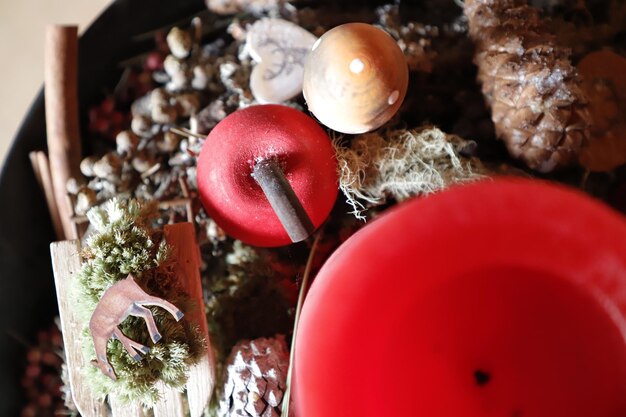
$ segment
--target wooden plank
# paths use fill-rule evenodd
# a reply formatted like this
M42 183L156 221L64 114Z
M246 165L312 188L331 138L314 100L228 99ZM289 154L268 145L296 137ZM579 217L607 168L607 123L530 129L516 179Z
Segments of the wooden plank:
M201 257L195 237L195 230L192 223L180 223L165 226L164 231L167 242L172 246L173 255L177 260L175 272L181 279L184 289L197 305L193 311L187 313L187 319L198 325L205 338L207 345L207 349L198 363L190 368L189 379L187 385L187 393L189 404L190 417L200 417L206 408L211 397L215 383L215 359L213 350L211 346L204 306L200 273Z
M81 266L80 253L80 244L78 240L57 242L51 244L51 250L52 262L55 280L61 325L66 355L66 362L68 369L72 398L82 417L103 417L107 415L107 406L101 401L95 400L82 372L84 368L91 365L85 361L82 351L82 332L86 324L79 320L68 295L71 282L76 279Z
M114 395L109 395L108 400L111 410L112 417L144 417L144 413L143 409L140 405L136 404L124 404Z
M202 416L211 398L215 382L215 378L213 370L215 369L213 350L209 347L200 359L198 363L190 367L189 377L187 385L187 393L189 405L190 417L198 417Z
M183 403L183 398L182 394L174 389L167 386L160 380L156 385L159 392L160 398L153 408L154 417L184 417L185 415Z

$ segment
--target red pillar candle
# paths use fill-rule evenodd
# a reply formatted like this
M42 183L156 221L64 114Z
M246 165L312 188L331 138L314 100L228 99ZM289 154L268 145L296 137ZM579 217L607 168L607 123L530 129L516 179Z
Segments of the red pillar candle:
M624 218L597 202L574 191L539 182L501 179L469 185L400 205L350 238L325 264L313 284L303 307L296 344L294 392L298 417L374 417L397 416L436 417L620 417L626 415L626 227Z
M323 129L312 119L301 112L286 106L276 105L258 105L234 112L219 123L207 137L197 162L197 180L201 200L207 212L226 233L249 244L259 246L278 246L291 243L291 239L260 186L252 175L256 166L262 161L274 161L279 166L314 228L318 227L328 216L334 204L338 191L338 181L335 155L329 138Z

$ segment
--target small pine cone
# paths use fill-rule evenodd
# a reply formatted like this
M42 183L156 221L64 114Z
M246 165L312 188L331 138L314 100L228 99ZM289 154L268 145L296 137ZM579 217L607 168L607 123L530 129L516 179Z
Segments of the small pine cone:
M241 341L234 346L227 361L224 392L220 400L218 417L277 417L281 415L282 402L288 368L289 354L284 337L280 336L274 338L261 338L250 341Z
M469 32L476 45L475 62L479 69L478 78L482 85L482 90L491 109L497 136L504 140L511 155L522 160L530 167L541 172L548 172L576 161L578 152L588 140L589 118L586 99L580 87L580 80L576 70L569 61L569 50L556 44L553 36L549 34L537 10L527 5L526 0L465 0L465 11L469 24Z

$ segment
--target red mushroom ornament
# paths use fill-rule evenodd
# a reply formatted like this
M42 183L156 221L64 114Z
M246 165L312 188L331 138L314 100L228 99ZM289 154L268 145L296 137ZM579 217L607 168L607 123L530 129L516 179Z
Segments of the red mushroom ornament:
M460 187L427 198L406 202L356 233L333 254L317 275L302 308L295 347L294 398L298 417L617 417L626 415L626 219L586 196L564 188L538 182L514 180L496 180Z
M226 233L251 245L268 247L279 246L306 239L328 216L335 202L338 191L337 162L329 137L313 119L290 107L279 105L259 105L236 111L221 121L208 135L199 157L197 167L197 181L201 200L206 211Z

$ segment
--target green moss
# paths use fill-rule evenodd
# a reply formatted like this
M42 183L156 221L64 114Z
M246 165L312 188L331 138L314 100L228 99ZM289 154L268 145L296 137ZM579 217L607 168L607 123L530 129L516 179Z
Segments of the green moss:
M71 294L79 310L82 323L88 323L93 312L104 291L118 281L126 278L129 273L133 274L138 284L149 293L168 300L186 313L196 307L182 290L173 272L174 260L170 258L170 249L163 239L160 231L152 228L151 223L157 213L156 203L143 203L133 200L128 201L112 200L100 208L92 209L87 215L97 232L89 238L83 253L84 263ZM185 384L189 366L195 363L205 348L205 342L199 331L185 320L178 322L167 312L159 308L151 307L162 338L157 344L152 343L144 320L131 316L124 320L119 327L126 336L149 347L151 351L136 363L117 340L110 340L107 349L108 358L117 376L117 382L102 374L96 366L89 366L84 370L87 380L95 395L103 397L110 393L116 394L121 401L141 403L150 407L159 398L154 384L159 380L174 388L182 388ZM95 352L88 327L84 331L83 349L88 361L95 359Z
M260 337L270 337L278 333L288 333L292 327L293 319L290 310L292 306L287 298L278 275L266 261L251 247L235 241L231 251L225 256L226 262L224 274L212 274L207 282L208 296L206 300L207 316L212 343L219 363L224 362L234 344L243 339L254 339Z

